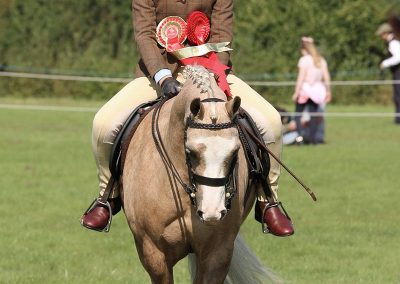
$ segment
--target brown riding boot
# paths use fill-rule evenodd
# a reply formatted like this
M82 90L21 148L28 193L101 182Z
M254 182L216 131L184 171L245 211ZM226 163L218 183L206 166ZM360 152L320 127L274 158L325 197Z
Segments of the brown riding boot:
M112 216L119 212L121 208L121 203L119 197L114 199L110 199L108 203L103 203L98 199L95 200L84 214L81 219L81 225L89 229L108 232L111 224Z
M256 215L256 219L263 224L263 233L270 233L276 236L282 237L287 236L294 234L294 231L292 223L290 219L286 213L284 214L279 207L280 203L270 203L257 200L256 205L255 211Z

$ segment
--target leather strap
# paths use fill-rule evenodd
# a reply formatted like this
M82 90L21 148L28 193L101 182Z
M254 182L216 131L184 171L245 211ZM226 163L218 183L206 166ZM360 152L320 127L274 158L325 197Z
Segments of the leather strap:
M216 187L225 186L229 180L229 177L217 178L211 178L203 176L198 175L194 173L192 173L193 178L196 183L209 186Z
M107 186L103 194L98 200L99 201L104 204L106 204L108 201L110 195L114 186L115 182L116 182L113 176L112 175L108 182Z

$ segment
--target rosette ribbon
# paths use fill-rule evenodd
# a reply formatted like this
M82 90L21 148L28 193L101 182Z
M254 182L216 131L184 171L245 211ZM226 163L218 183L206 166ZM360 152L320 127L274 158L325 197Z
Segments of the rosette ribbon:
M228 47L229 42L223 42L221 43L207 43L202 45L196 46L187 47L175 50L176 51L170 52L175 56L185 65L201 65L208 69L217 75L217 83L219 86L228 97L232 96L229 85L227 81L226 75L226 71L229 67L221 63L217 57L216 52L232 51L232 49Z
M186 23L182 18L174 16L167 17L158 24L156 34L158 43L162 46L166 47L167 52L173 54L183 65L201 65L217 75L217 83L227 96L232 96L226 76L226 71L231 68L221 63L215 53L229 51L233 50L227 46L231 43L230 42L212 43L205 43L210 33L210 23L206 15L200 11L193 11L188 17ZM183 47L183 43L186 39L195 46Z
M229 42L224 42L220 43L208 43L196 46L193 46L185 47L175 50L171 52L176 58L180 60L192 57L203 56L211 52L220 52L229 51L233 50L227 46L231 43Z

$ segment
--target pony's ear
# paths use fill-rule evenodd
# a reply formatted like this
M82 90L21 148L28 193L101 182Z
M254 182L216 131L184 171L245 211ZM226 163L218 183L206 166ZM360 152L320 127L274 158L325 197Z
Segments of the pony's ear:
M240 97L236 96L231 100L226 103L226 107L228 115L232 118L233 118L236 113L239 109L241 104L241 100Z
M204 108L200 100L200 98L196 98L194 99L193 99L190 105L190 109L191 113L195 116L202 116L204 112Z

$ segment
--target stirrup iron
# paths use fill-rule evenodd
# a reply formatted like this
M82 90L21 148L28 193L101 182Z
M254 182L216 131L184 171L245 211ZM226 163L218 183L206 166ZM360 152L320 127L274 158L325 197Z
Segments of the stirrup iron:
M274 202L276 203L266 205L262 213L261 225L262 227L262 233L266 234L270 234L271 233L267 225L264 221L264 215L266 210L273 207L280 207L282 210L285 216L291 221L291 219L287 212L284 208L281 202Z
M109 232L112 220L112 210L109 201L104 202L99 199L101 198L95 198L88 208L84 213L81 218L80 223L85 228L101 232L105 232L105 233ZM93 228L90 228L84 225L82 220L83 216L87 215L89 213L94 209L97 204L100 204L107 207L109 211L109 217L108 222L105 228L101 230Z

